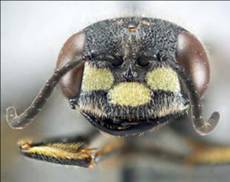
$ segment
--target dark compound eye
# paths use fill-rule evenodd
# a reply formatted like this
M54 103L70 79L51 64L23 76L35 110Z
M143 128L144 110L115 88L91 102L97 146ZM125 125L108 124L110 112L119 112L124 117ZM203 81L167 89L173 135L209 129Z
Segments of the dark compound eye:
M149 65L150 61L150 59L146 57L139 57L137 60L137 64L142 67L145 67Z

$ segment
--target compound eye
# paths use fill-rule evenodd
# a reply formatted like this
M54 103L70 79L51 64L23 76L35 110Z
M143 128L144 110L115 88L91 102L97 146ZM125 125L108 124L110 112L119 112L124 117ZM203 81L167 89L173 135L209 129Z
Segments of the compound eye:
M202 95L206 89L209 82L209 73L210 75L209 67L208 58L204 48L197 38L195 36L188 32L181 32L178 37L176 58L178 63L183 66L188 74L190 74L196 89L198 92L201 97Z
M145 67L149 65L150 63L150 62L149 58L141 57L140 56L137 60L137 64L142 67Z
M61 52L59 55L57 64L57 68L61 69L60 68L67 63L71 61L75 58L76 55L81 55L84 49L85 41L85 34L84 32L80 32L75 34L69 38L63 47ZM59 83L62 91L64 95L68 98L76 97L80 94L82 77L84 68L84 63L82 63L80 67L75 68L66 73L61 79Z

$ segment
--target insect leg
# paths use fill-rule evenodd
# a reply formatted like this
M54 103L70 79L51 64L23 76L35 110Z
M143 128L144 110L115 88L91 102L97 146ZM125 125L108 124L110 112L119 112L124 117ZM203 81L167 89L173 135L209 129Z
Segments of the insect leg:
M81 136L67 137L69 138L63 137L57 138L45 140L45 141L37 143L33 143L30 141L23 140L19 141L19 148L22 154L30 158L36 159L53 163L56 163L64 165L76 165L82 167L91 167L94 163L94 156L96 152L96 149L92 148L88 148L88 146L91 142L100 133L96 130L93 130L88 133L85 135Z
M169 150L169 149L159 145L150 144L146 145L131 143L130 142L126 144L122 150L123 157L125 155L124 159L126 159L130 156L147 156L151 157L178 164L188 166L194 166L192 167L200 166L219 165L223 165L230 164L230 146L213 144L204 142L185 139L186 145L191 151L189 152L178 152Z
M217 165L230 164L230 146L226 146L210 144L202 142L198 142L190 141L189 143L192 150L191 154L186 157L185 162L191 165L213 165L211 164Z

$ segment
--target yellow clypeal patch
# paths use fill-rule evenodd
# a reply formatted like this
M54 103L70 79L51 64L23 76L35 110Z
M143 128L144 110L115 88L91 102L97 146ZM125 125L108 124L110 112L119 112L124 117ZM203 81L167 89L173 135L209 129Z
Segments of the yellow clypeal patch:
M103 90L107 90L111 88L114 80L113 75L109 69L105 68L97 68L92 66L87 63L85 65L83 78L82 85L82 90L85 91L90 91Z
M150 87L151 89L156 90L161 90L175 92L179 92L180 90L180 84L176 72L171 69L172 68L166 67L159 67L161 68L157 68L148 73L147 72L146 79L145 77L147 83Z
M112 89L110 90L108 94L109 100L110 103L125 106L133 106L131 107L139 106L145 104L147 104L151 99L150 90L142 84L141 84L137 82L122 82L117 85Z

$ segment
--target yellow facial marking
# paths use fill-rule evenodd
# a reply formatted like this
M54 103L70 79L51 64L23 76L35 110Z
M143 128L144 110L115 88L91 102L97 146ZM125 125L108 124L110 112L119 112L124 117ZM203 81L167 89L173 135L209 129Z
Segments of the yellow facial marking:
M122 82L117 85L112 89L109 91L108 96L110 100L109 101L110 103L125 106L133 106L131 107L139 106L145 104L147 104L150 100L151 99L150 90L147 88L142 84L135 82Z
M82 90L85 91L91 91L102 90L106 90L110 89L113 84L114 79L112 74L110 70L106 68L96 68L86 63L85 65L83 78L82 85Z
M160 67L162 68L157 68L148 73L147 72L146 79L145 77L147 83L150 87L151 89L156 90L161 90L175 92L179 92L180 90L180 84L178 78L178 77L175 71L168 67Z

